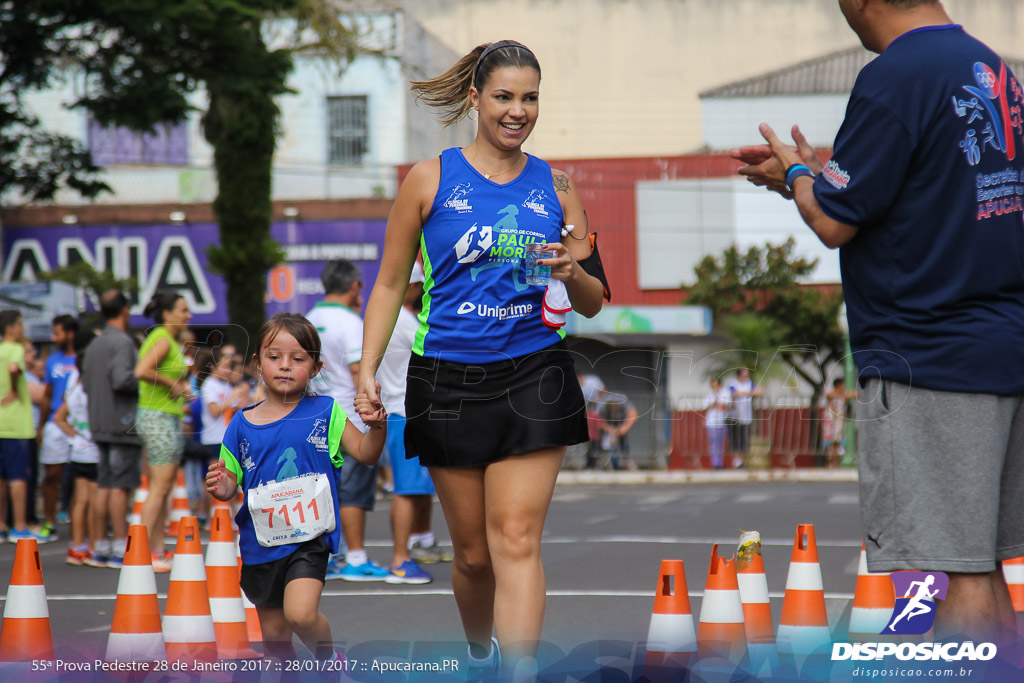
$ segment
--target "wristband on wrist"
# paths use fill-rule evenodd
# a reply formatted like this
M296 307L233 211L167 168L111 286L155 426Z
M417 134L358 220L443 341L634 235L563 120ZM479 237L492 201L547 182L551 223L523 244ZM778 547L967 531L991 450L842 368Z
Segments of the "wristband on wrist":
M793 184L797 178L804 176L809 177L813 179L815 177L812 171L806 165L798 163L792 165L786 170L785 179L785 183L790 192L794 189Z

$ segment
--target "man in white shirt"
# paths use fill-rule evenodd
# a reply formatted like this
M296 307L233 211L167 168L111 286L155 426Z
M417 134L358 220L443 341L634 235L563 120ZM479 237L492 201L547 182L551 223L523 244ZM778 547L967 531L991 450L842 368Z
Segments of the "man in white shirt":
M736 378L730 383L728 388L731 400L730 420L728 426L729 447L733 455L733 467L741 467L750 447L750 433L753 420L753 397L758 397L762 395L762 389L754 385L747 368L743 367L737 371Z
M310 391L333 397L360 431L367 431L353 406L362 348L363 322L359 314L363 304L362 297L363 283L360 270L354 263L345 259L335 259L325 264L321 277L325 290L324 300L316 305L306 316L316 328L321 338L323 369L310 383ZM378 467L363 465L350 457L345 457L338 488L341 524L346 544L345 567L341 570L337 556L332 556L326 578L340 578L351 581L384 581L390 573L368 558L364 545L366 513L374 508Z

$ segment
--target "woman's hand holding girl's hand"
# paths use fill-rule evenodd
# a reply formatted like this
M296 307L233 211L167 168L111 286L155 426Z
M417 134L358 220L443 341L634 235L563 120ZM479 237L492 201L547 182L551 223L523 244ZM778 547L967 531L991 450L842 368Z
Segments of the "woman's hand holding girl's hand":
M365 391L356 396L354 403L356 410L364 424L373 429L379 429L385 426L387 421L387 413L382 404L378 400L375 404L369 397ZM379 397L380 384L374 381L374 387Z
M551 267L551 277L556 280L567 281L572 277L575 265L575 263L566 246L560 242L550 242L545 245L545 250L555 252L555 256L538 260L538 265L547 265Z
M376 411L384 408L380 400L380 385L371 374L360 375L358 390L357 401L353 403L364 422L366 421L366 416L371 415ZM363 398L367 403L362 405L358 402L359 398Z

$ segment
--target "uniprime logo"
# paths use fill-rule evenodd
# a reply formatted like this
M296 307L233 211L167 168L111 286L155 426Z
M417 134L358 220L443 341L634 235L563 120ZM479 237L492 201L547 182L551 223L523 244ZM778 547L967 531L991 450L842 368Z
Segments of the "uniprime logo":
M533 304L514 304L502 307L483 304L478 304L468 301L464 301L459 307L457 311L457 315L468 315L475 312L477 316L495 318L499 320L504 320L525 317L532 313L534 309Z
M846 189L851 179L850 174L842 169L834 160L829 160L823 169L822 174L828 183L832 185L837 189Z
M893 582L896 598L894 610L889 622L882 632L884 634L920 635L926 633L934 623L936 606L935 599L946 599L949 583L948 576L942 572L895 572L890 575Z

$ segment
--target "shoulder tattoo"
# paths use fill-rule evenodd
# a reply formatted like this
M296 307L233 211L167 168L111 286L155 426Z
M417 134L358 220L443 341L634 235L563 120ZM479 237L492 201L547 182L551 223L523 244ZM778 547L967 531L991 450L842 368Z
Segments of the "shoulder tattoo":
M571 190L569 179L565 174L552 173L552 181L556 192L563 192L568 194Z

